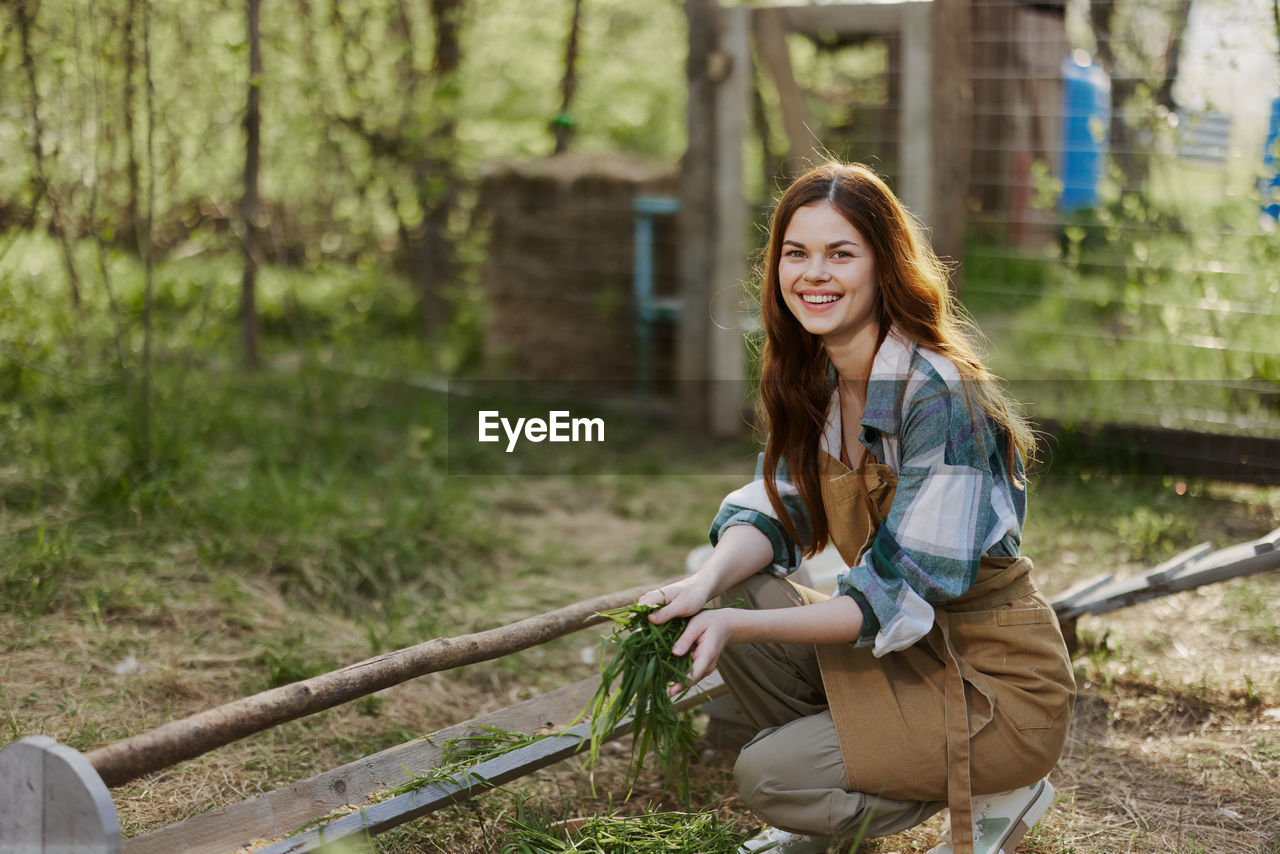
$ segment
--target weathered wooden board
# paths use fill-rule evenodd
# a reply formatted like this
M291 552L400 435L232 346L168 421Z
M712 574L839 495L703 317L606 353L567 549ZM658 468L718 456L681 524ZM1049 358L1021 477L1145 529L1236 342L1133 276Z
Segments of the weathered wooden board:
M587 724L582 724L565 733L555 735L472 768L464 778L451 783L429 785L366 807L294 837L261 849L259 854L292 854L320 849L334 842L352 837L377 834L474 795L516 779L581 752L586 746ZM699 704L723 692L723 685L717 673L700 684L698 690L676 703L677 708L685 709ZM608 737L617 737L627 734L631 728L631 719L625 719Z
M713 162L715 225L708 311L696 310L685 314L691 323L702 319L708 342L709 415L708 428L713 436L731 437L744 433L746 426L742 411L747 397L743 378L746 374L744 335L747 316L745 282L748 275L749 210L744 195L742 178L753 73L749 8L731 7L719 10L721 72L715 86L714 130L717 145Z
M1208 544L1200 544L1143 573L1120 579L1104 576L1074 588L1052 602L1061 620L1072 620L1086 614L1099 615L1164 596L1235 578L1280 568L1280 527L1253 541L1211 551Z
M118 819L109 791L81 753L46 736L30 736L0 749L0 852L91 852L95 854L119 854L121 839Z
M410 771L420 774L437 766L445 743L488 727L532 734L564 728L584 708L599 681L593 677L509 707L489 713L380 752L269 793L211 811L124 841L124 854L168 854L177 850L189 854L218 854L233 851L251 841L278 839L341 808L363 804L377 793L411 781ZM683 709L719 695L725 689L717 673L699 683L698 690L680 702ZM528 755L530 763L523 774L565 757L546 758L535 751ZM419 810L428 802L420 798L399 802L408 809Z
M329 844L356 836L375 835L470 797L524 776L583 751L586 747L589 728L585 722L564 733L554 735L474 767L464 776L450 783L433 784L362 807L358 810L292 837L260 849L256 854L296 854L320 849ZM675 703L676 709L690 709L724 692L724 687L718 673L713 673L692 692ZM628 717L608 737L619 737L630 732L632 721Z
M274 791L189 818L182 822L125 840L125 854L168 854L175 851L203 854L233 850L249 839L275 839L345 806L360 804L376 793L410 781L409 769L417 772L434 767L439 761L443 744L452 739L462 737L482 727L493 727L515 732L534 733L566 726L585 706L599 680L587 679L523 702L475 718L441 730L428 737L415 739Z
M901 13L902 69L903 73L901 110L899 116L900 165L896 190L903 203L925 224L933 223L934 180L933 95L933 59L931 3L904 3Z

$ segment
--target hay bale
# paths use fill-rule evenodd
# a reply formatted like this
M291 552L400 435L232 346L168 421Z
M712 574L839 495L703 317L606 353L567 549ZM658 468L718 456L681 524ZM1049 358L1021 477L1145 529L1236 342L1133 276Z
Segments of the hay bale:
M677 169L673 166L618 156L564 154L534 161L507 161L488 165L481 177L479 209L489 224L490 242L482 282L490 301L485 351L491 365L506 376L530 380L571 379L630 383L635 379L636 342L633 288L634 228L633 198L643 195L676 195ZM656 292L675 293L675 237L673 216L657 219ZM669 378L672 368L675 331L661 328L653 346L653 363L659 379Z

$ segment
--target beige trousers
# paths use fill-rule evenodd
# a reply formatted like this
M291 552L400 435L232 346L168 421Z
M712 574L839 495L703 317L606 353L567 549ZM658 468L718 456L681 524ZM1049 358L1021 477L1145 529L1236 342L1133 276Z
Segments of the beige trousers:
M946 801L926 802L895 800L868 793L851 791L819 669L815 648L811 645L769 644L745 644L725 647L717 667L740 710L761 732L741 750L734 771L742 800L768 824L797 833L849 839L859 836L887 836L917 825L946 806ZM722 605L741 601L743 607L762 609L791 607L824 600L824 595L769 575L757 574L726 592L720 599Z

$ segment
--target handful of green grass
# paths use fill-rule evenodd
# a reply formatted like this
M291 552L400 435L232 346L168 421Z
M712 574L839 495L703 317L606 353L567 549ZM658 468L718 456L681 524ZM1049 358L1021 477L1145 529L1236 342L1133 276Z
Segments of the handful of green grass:
M439 764L429 771L419 774L405 768L411 779L407 782L387 791L386 796L396 796L431 785L463 780L473 766L530 745L546 737L542 735L529 735L486 726L469 735L448 740L443 745Z
M744 837L713 811L691 813L673 812L647 812L633 817L610 814L585 817L557 823L542 815L532 815L523 812L509 822L509 832L502 850L503 854L556 854L560 852L587 852L591 854L730 854L737 851Z
M651 750L655 758L655 765L664 778L672 783L682 801L689 800L688 767L696 735L689 717L674 710L667 688L671 682L686 684L691 665L690 656L674 657L671 648L688 623L688 618L676 618L660 625L653 624L646 618L656 607L633 604L600 614L613 621L614 627L604 646L615 648L612 656L601 655L601 680L594 695L578 718L590 717L589 766L594 769L604 741L629 714L633 719L633 742L629 779L633 784Z

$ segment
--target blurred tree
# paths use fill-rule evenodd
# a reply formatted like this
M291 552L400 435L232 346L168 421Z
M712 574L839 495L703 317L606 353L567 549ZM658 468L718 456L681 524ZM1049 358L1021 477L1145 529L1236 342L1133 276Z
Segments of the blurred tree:
M246 13L247 32L249 43L249 74L244 126L246 139L243 195L240 208L241 232L244 261L240 304L241 340L245 363L250 369L258 366L258 322L256 304L256 277L259 260L258 256L257 221L259 198L258 182L260 167L261 112L260 97L263 78L263 68L260 31L260 0L247 0Z
M62 250L62 256L69 283L69 293L72 303L78 307L81 302L81 283L71 246L69 231L70 224L64 215L62 199L52 183L46 161L45 134L42 118L42 102L36 68L34 32L39 5L35 0L15 0L14 11L20 40L21 62L29 88L28 106L30 123L29 134L35 172L33 177L35 185L31 207L33 218L45 200L51 208L50 230L58 237Z
M1177 80L1182 41L1189 17L1192 0L1167 0L1153 5L1129 0L1090 0L1089 17L1096 39L1098 59L1111 77L1111 107L1110 150L1115 164L1124 176L1126 189L1141 190L1149 170L1151 136L1157 131L1158 114L1154 107L1163 107L1166 115L1179 109L1171 93Z
M554 153L559 154L568 150L574 127L571 109L574 96L577 86L577 72L578 42L581 25L582 0L573 0L573 6L565 53L564 70L561 87L562 98L559 112L553 121Z
M372 10L362 7L356 20L350 19L339 1L333 4L333 21L344 36L340 51L345 80L344 102L354 107L332 118L364 140L371 155L393 171L406 169L411 180L408 196L393 181L386 186L396 218L400 242L399 265L409 276L417 292L420 320L425 333L434 333L445 319L442 286L451 282L456 270L456 254L448 223L458 202L461 177L456 133L460 100L459 71L463 57L460 34L464 0L429 0L427 5L432 45L429 65L419 56L420 25L415 25L409 2L394 0L385 11L388 48L396 51L396 86L378 102L367 102L360 96L368 87L372 63L361 36L368 36Z
M134 30L137 17L138 0L128 0L121 28L121 57L123 65L122 108L123 133L125 138L127 191L124 218L128 231L128 235L136 244L140 234L139 222L140 172L136 140L134 112L136 100L135 86L137 55Z

